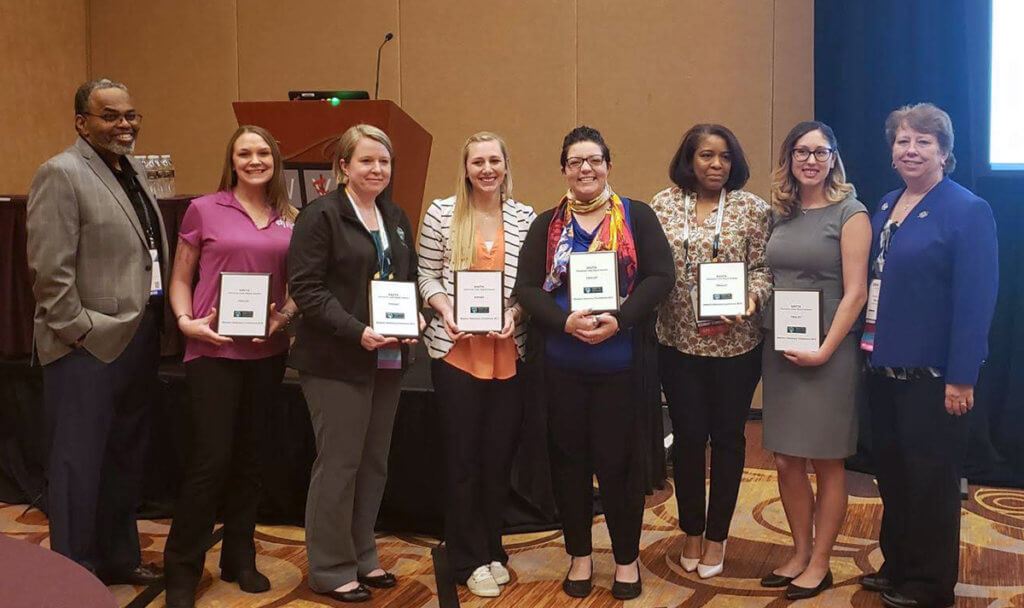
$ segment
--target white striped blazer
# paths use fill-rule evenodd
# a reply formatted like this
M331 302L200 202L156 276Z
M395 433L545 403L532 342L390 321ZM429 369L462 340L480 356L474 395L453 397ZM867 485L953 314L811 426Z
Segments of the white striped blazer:
M434 200L424 216L418 244L418 283L421 296L425 302L438 293L446 293L450 300L454 301L454 275L451 265L450 233L455 201L453 197ZM512 293L516 280L520 247L536 215L531 207L510 199L503 204L504 251L504 288L505 308L515 305ZM424 332L424 341L431 358L442 358L448 353L453 344L446 332L440 315L435 315ZM526 325L520 321L513 333L520 359L525 356Z

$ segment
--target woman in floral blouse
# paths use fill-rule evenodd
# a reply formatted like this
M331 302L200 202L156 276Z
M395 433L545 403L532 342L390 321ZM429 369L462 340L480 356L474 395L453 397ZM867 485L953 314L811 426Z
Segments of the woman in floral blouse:
M677 277L670 295L662 304L657 322L662 386L669 407L674 436L672 456L680 527L686 535L680 561L684 570L709 578L722 572L729 527L737 499L745 453L744 425L761 369L759 306L769 298L772 283L765 256L770 229L770 207L763 199L741 189L749 178L749 169L737 138L722 125L698 124L686 133L668 171L674 186L658 193L651 204L665 231L673 251ZM748 306L743 316L699 322L695 313L697 269L700 263L711 262L745 262L748 276ZM705 449L711 439L710 498L705 512Z

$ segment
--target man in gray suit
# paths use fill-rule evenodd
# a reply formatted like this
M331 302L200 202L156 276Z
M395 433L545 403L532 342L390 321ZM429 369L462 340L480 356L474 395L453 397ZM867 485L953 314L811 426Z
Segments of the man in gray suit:
M75 96L75 127L79 136L72 146L43 164L34 177L27 205L27 251L36 302L34 325L34 351L43 367L45 409L52 443L48 469L48 496L51 548L95 572L107 584L150 584L160 579L159 572L141 563L135 515L150 424L150 402L156 398L159 355L159 328L163 310L163 279L169 272L166 236L159 210L138 164L131 158L141 120L123 84L104 79L82 84Z

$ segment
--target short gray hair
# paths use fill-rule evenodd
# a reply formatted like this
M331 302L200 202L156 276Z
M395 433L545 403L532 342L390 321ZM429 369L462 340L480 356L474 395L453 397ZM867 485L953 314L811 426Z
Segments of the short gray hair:
M74 100L74 105L75 115L84 114L88 113L88 103L91 95L94 91L103 89L114 88L122 90L128 94L128 88L122 83L106 78L102 78L89 81L83 84L77 89Z

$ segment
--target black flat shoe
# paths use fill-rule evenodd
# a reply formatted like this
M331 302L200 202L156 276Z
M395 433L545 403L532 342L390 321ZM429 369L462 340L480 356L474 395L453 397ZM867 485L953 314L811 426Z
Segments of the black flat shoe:
M810 588L801 587L791 583L787 587L785 594L786 599L793 600L797 600L811 598L816 596L833 585L833 576L831 571L829 570L824 577L816 587Z
M642 592L642 582L640 577L639 564L637 564L637 581L628 583L615 580L611 588L611 592L614 598L622 601L634 599L640 596Z
M342 602L351 603L364 602L369 600L372 594L366 587L361 584L351 590L342 592L334 590L326 592L320 594Z
M247 593L257 594L265 592L269 590L271 586L268 578L253 567L236 571L221 569L220 579L226 582L237 582L241 590Z
M774 573L767 575L760 580L760 586L767 588L779 588L786 587L793 581L795 577L787 576Z
M878 572L875 573L865 574L860 579L860 583L863 588L869 591L878 592L885 592L893 589L892 580Z
M574 580L570 578L568 573L563 581L562 588L564 592L571 597L578 598L585 598L592 592L593 588L592 582L593 574L593 563L591 557L591 571L590 576L586 579ZM571 563L570 570L571 572Z
M366 586L380 589L389 588L394 588L397 584L397 578L391 572L385 572L384 574L375 576L361 575L357 575L357 580Z
M585 598L591 594L593 588L592 583L592 574L591 578L579 580L573 580L566 577L563 582L562 588L565 593L571 597L578 598Z
M163 573L156 566L148 564L141 564L130 570L98 573L98 578L107 586L113 585L126 584L138 586L148 586L163 580Z

